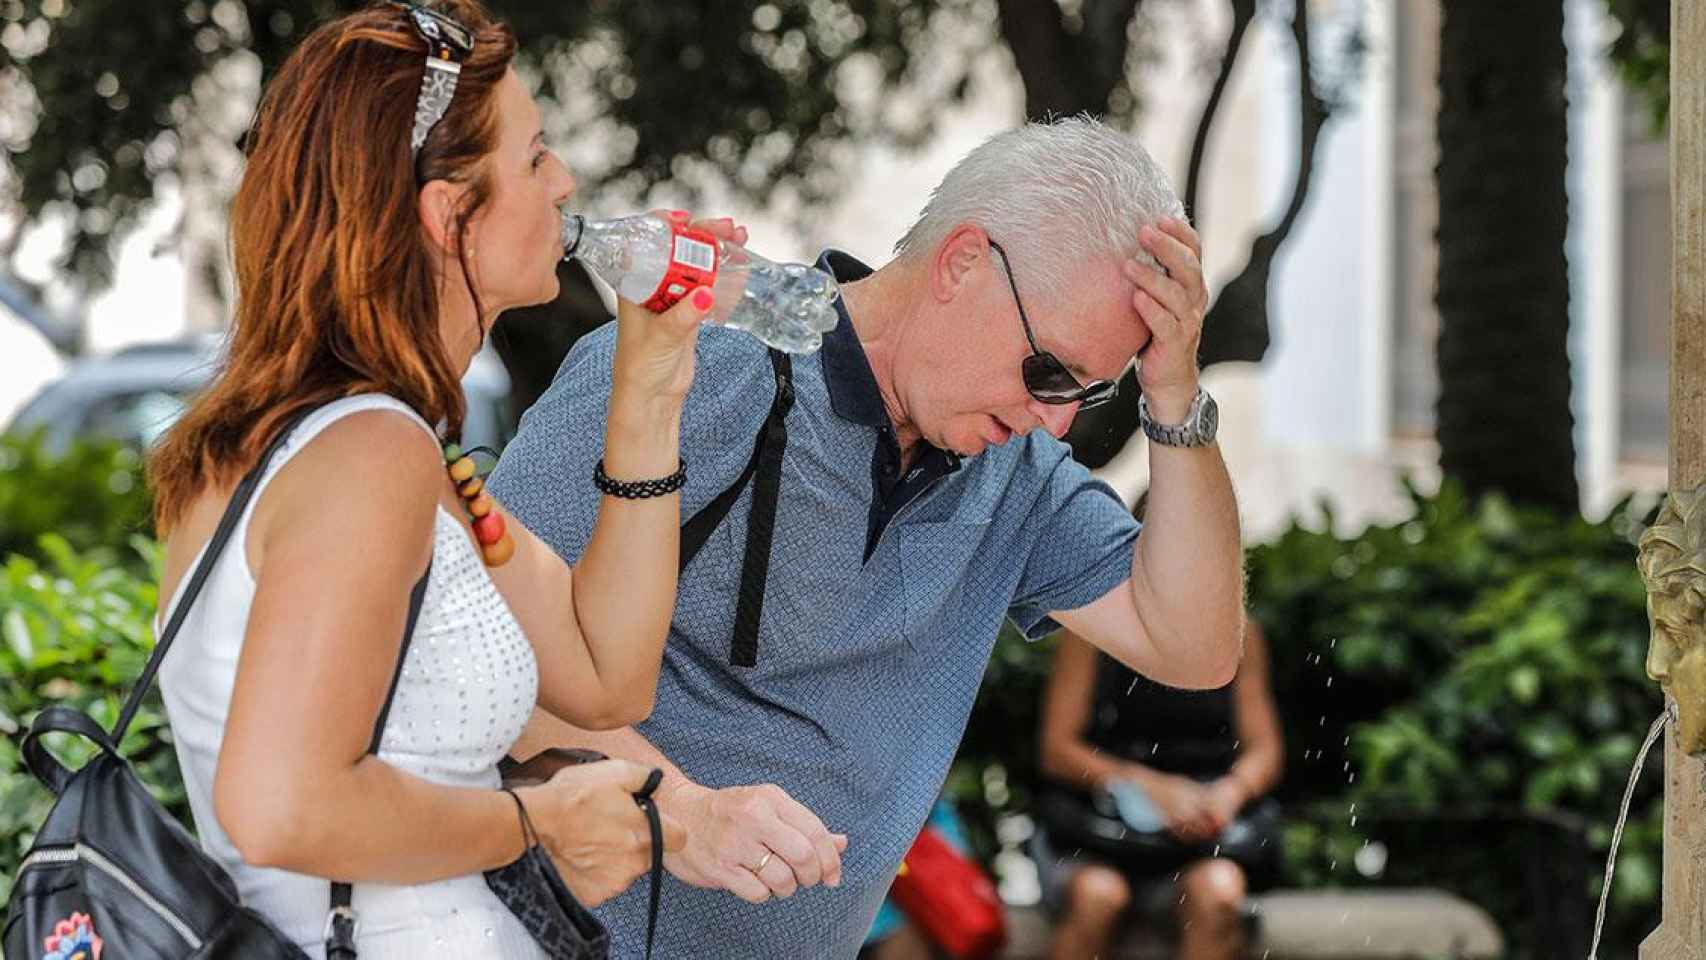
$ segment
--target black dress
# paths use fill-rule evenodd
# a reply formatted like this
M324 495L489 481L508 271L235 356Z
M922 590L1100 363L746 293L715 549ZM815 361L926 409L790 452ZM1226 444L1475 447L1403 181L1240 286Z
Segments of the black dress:
M1228 774L1236 761L1239 749L1231 684L1210 691L1173 688L1141 676L1109 657L1100 654L1085 740L1100 751L1155 770L1207 782ZM1242 865L1252 890L1272 885L1279 857L1278 810L1272 799L1258 798L1247 804L1220 837L1201 843L1184 843L1164 830L1148 834L1128 829L1107 794L1049 779L1040 794L1039 813L1047 847L1058 857L1093 859L1122 869L1138 880L1166 879L1192 861L1220 855Z

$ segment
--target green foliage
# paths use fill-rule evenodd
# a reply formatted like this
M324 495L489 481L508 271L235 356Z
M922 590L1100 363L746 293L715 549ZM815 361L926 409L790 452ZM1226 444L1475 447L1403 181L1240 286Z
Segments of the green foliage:
M1363 882L1348 864L1385 816L1461 819L1458 845L1440 844L1437 833L1419 837L1395 876L1456 887L1489 909L1521 948L1524 907L1509 871L1540 855L1502 830L1471 840L1488 823L1521 824L1517 832L1540 830L1560 814L1592 825L1586 841L1601 859L1640 738L1663 706L1659 691L1644 675L1647 622L1632 537L1641 524L1626 502L1599 523L1515 508L1496 496L1471 504L1451 485L1430 499L1411 491L1417 514L1404 523L1369 528L1349 541L1295 527L1250 554L1250 607L1274 646L1274 679L1287 736L1287 797L1340 811L1334 822L1303 824L1293 830L1290 869L1299 882ZM1633 944L1655 921L1660 828L1656 765L1649 765L1622 848L1607 942ZM1598 869L1581 897L1597 896ZM1361 831L1351 821L1351 809L1363 810Z
M928 134L941 107L964 99L969 63L951 54L933 17L949 2L934 0L804 2L800 0L721 0L714 4L604 0L570 3L486 0L486 7L515 28L529 77L541 86L554 144L593 139L608 144L608 168L576 170L585 188L611 179L640 192L662 180L690 182L707 170L719 174L736 193L761 202L779 191L810 203L837 189L850 138L915 141ZM155 197L155 187L210 161L196 152L235 145L252 108L227 109L253 95L248 76L269 78L307 32L329 18L367 5L368 0L169 0L141 5L129 0L3 0L0 4L0 83L34 120L7 128L6 143L20 211L30 223L68 214L67 267L97 288L111 279L114 237L123 237ZM914 74L927 67L931 77L914 110L887 109L884 93L913 86ZM842 68L854 62L861 82L848 84ZM867 81L876 89L852 96Z
M60 536L77 551L123 545L134 535L147 533L151 527L152 500L143 483L141 461L136 452L120 444L108 442L78 442L62 455L49 454L38 436L0 435L0 559L16 552L35 556L40 536L50 533Z
M1287 769L1279 793L1287 811L1284 883L1289 886L1426 885L1448 888L1485 907L1502 927L1515 957L1534 957L1534 904L1528 900L1531 868L1556 873L1555 855L1568 843L1586 843L1585 885L1568 909L1591 916L1610 834L1636 749L1662 704L1659 692L1643 675L1647 628L1632 539L1643 524L1626 503L1598 523L1513 507L1496 496L1472 503L1450 484L1434 497L1410 490L1416 512L1407 522L1373 526L1345 540L1297 525L1248 553L1250 610L1270 641L1274 685L1286 739ZM1002 815L1025 812L1034 788L1037 719L1053 644L1027 644L1010 631L1000 639L948 784L985 863L996 852L995 824ZM1662 833L1659 767L1656 756L1648 763L1622 843L1602 956L1624 956L1656 922ZM1377 871L1357 855L1372 841L1386 845L1388 861Z
M133 537L130 548L144 574L113 565L105 552L79 553L61 536L47 533L37 545L41 560L14 553L0 569L0 735L0 825L0 897L4 897L18 864L53 800L22 764L17 735L41 708L58 704L86 710L105 727L115 721L125 693L140 672L155 641L151 621L156 605L160 549L145 537ZM188 823L187 805L167 727L156 694L138 715L120 748L167 807ZM92 756L94 746L80 739L56 734L48 739L58 755L73 769Z

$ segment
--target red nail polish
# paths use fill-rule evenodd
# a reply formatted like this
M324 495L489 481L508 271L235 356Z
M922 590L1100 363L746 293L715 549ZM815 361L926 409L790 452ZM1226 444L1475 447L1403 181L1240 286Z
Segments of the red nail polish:
M692 305L698 310L702 312L710 310L714 303L714 297L712 293L708 288L700 287L692 295Z

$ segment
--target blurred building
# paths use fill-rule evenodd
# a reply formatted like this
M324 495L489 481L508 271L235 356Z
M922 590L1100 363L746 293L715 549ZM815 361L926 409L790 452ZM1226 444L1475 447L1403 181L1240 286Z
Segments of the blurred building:
M1437 482L1434 411L1438 390L1434 351L1439 322L1435 305L1437 195L1435 185L1439 10L1437 0L1362 2L1360 15L1368 43L1350 108L1337 113L1323 135L1308 206L1276 265L1273 294L1274 345L1260 370L1210 372L1235 409L1222 418L1236 423L1226 443L1251 536L1271 535L1294 513L1314 515L1313 502L1327 495L1347 528L1405 509L1396 476L1408 470L1425 486ZM1568 0L1568 23L1570 344L1578 469L1585 512L1597 516L1628 491L1662 489L1665 470L1670 245L1667 145L1662 131L1654 131L1648 104L1627 94L1602 53L1616 32L1598 0ZM1205 188L1206 204L1218 204L1229 178L1253 177L1258 209L1282 204L1295 167L1295 68L1289 37L1267 23L1235 82L1236 97L1254 102L1250 169L1217 169ZM1109 472L1120 486L1140 485L1144 459L1130 450ZM1204 232L1212 245L1238 229L1211 208ZM1331 16L1353 0L1317 0L1314 7ZM1318 56L1332 58L1338 47L1319 42Z

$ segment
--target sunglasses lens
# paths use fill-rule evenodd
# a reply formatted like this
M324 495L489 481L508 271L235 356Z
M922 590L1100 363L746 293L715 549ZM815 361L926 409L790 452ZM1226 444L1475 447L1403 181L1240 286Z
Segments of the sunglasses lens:
M1051 353L1032 354L1023 361L1022 372L1027 389L1033 397L1044 403L1060 405L1078 403L1087 408L1111 401L1118 394L1118 382L1113 380L1096 380L1087 385L1081 384Z
M445 31L450 43L466 55L473 47L473 36L464 26L450 21L443 21Z
M1098 406L1114 399L1118 392L1118 382L1109 380L1099 380L1086 387L1080 408L1088 408Z
M1022 373L1027 389L1033 397L1045 403L1062 404L1078 402L1084 389L1074 376L1052 355L1045 352L1028 356L1023 362Z
M414 20L420 33L431 43L443 43L465 57L472 50L474 41L473 34L461 24L439 12L410 4L398 4L405 8Z

